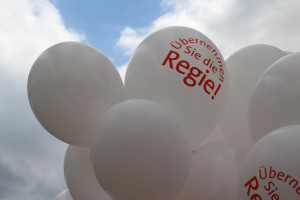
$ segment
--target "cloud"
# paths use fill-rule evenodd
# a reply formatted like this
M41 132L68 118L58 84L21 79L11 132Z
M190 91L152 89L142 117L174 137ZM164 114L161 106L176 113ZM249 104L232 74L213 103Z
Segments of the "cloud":
M46 0L14 0L10 1L1 1L0 5L2 9L0 16L1 27L0 48L0 58L2 66L0 67L8 67L10 71L28 73L32 63L41 52L50 46L66 40L75 40L77 41L84 38L84 34L79 34L72 30L67 30L58 11L51 3Z
M214 1L204 0L199 1L191 0L162 0L161 6L169 11L155 20L150 24L140 27L131 27L127 26L121 33L121 35L116 45L123 49L126 55L132 54L137 45L147 36L158 29L168 26L177 25L181 25L191 27L196 29L208 36L219 48L226 58L238 49L251 44L260 43L264 43L276 46L284 50L293 51L299 51L300 31L296 24L300 19L300 14L298 10L300 6L300 2L297 0L282 1L278 0L270 0L262 1L256 0L252 1L234 0L212 0Z
M57 140L43 129L32 114L27 97L27 79L30 68L36 58L48 47L60 42L72 40L77 41L84 39L84 34L66 28L59 12L48 0L10 0L10 1L0 1L1 10L0 15L0 85L0 194L0 200L13 200L17 199L30 200L48 200L52 199L60 192L66 188L63 172L63 163L64 155L67 145Z

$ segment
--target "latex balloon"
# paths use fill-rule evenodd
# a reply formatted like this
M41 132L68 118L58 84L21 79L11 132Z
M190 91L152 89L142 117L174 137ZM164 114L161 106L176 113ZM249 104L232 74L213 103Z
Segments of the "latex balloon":
M287 54L274 46L263 44L256 44L254 45L248 46L237 51L228 58L226 62L228 68L229 82L229 94L227 106L219 124L221 130L226 138L233 143L241 145L245 147L250 148L253 144L251 139L250 132L248 125L248 105L256 84L260 77L268 67L280 58Z
M193 153L192 162L192 168L188 182L182 193L180 195L176 200L215 200L219 199L226 200L237 200L237 187L239 174L242 163L247 153L247 150L241 147L231 144L227 142L218 142L216 143L210 143L200 147L194 155Z
M210 143L223 142L228 142L228 141L224 136L222 132L219 127L220 126L217 126L202 143L198 146L196 150L198 149L202 146Z
M101 187L97 180L92 166L90 160L90 148L71 146L70 144L66 152L64 164L64 171L66 183L68 187L70 193L75 200L112 200Z
M300 148L300 125L295 126L287 126L273 131L265 136L252 147L245 159L241 172L239 180L239 200L263 200L267 199L274 200L292 200L300 199L300 160L299 156Z
M70 195L69 190L65 189L67 190L65 190L58 195L54 200L73 200L72 196Z
M97 179L104 189L115 200L173 200L181 191L185 184L188 177L191 165L191 156L192 152L185 134L178 118L174 113L162 105L148 100L137 99L123 102L109 109L101 118L93 136L91 152L91 157Z
M255 142L271 131L283 126L300 124L300 74L300 53L293 53L295 54L290 54L282 58L273 64L262 76L257 85L249 103L249 126L252 138Z
M136 49L128 65L125 77L125 93L127 99L133 99L137 98L153 100L162 104L175 111L181 118L185 131L189 138L194 150L208 135L214 128L218 122L221 115L227 99L228 84L227 71L222 55L213 42L207 37L195 29L185 27L175 26L173 27L167 27L153 33L144 40Z
M99 119L102 113L115 104L124 100L124 89L122 81L118 72L112 63L103 53L88 45L77 42L65 42L53 46L49 48L40 55L34 63L30 72L28 80L28 96L31 107L36 117L46 130L59 139L70 144L82 146L88 146L90 142L90 138L96 123Z

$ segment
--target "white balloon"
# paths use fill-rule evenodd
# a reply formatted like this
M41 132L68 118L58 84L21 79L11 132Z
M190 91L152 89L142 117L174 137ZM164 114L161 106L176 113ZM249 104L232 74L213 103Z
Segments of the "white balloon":
M215 128L208 136L197 148L198 149L202 146L210 143L221 142L228 142L228 141L224 136L222 132L219 127L220 126L216 126Z
M71 146L70 144L66 152L64 164L64 171L66 183L68 187L70 193L75 200L112 200L101 187L97 180L92 166L90 160L90 148Z
M288 51L283 51L287 54L292 54L294 52Z
M255 142L271 131L283 126L300 124L300 58L300 53L293 53L295 54L290 54L282 58L273 64L263 75L260 79L252 95L249 105L249 117L248 117L251 134L253 141Z
M227 142L219 142L215 143L211 143L201 146L193 156L192 163L192 168L188 182L182 193L180 195L176 200L215 200L219 199L226 200L237 200L237 190L238 178L241 166L244 159L247 153L247 150L243 148L236 145L233 145Z
M173 200L181 191L185 184L188 177L191 165L191 156L192 152L179 120L175 114L162 105L148 100L137 99L123 102L109 109L101 118L93 136L91 152L91 157L97 179L107 193L115 200Z
M72 196L70 194L68 189L67 189L63 191L53 200L73 200Z
M274 46L263 44L256 44L254 45L248 46L237 51L228 58L226 62L228 68L229 82L229 93L228 102L223 115L220 121L219 126L225 137L230 141L236 144L249 148L253 145L248 125L248 105L256 84L260 77L268 67L280 58L287 54Z
M125 78L125 93L127 99L134 99L139 98L153 100L162 104L175 111L181 118L185 131L189 138L193 149L194 149L204 140L217 124L221 115L227 99L228 84L227 71L222 55L212 41L207 37L195 29L185 27L176 26L172 27L167 27L153 33L144 40L136 49L128 65Z
M296 200L300 199L300 160L299 156L300 148L300 125L295 126L286 126L271 132L258 141L250 150L244 161L239 180L239 199L242 200L268 200L266 199L275 200Z
M28 80L28 96L31 107L36 117L45 129L60 140L73 145L88 146L90 142L90 138L96 123L99 119L102 113L115 104L124 100L124 89L122 81L118 72L112 63L103 53L88 45L77 42L63 42L49 48L40 55L34 63L30 72Z

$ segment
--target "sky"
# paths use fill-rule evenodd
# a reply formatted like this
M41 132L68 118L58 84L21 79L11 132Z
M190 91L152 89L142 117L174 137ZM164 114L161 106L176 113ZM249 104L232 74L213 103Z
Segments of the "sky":
M248 45L261 43L273 45L285 51L295 52L300 51L300 11L300 0L294 0L159 0L134 0L130 1L114 0L107 1L97 0L84 1L80 0L0 0L0 128L0 200L52 200L62 191L66 188L63 172L63 162L67 144L58 140L44 130L35 118L30 108L27 96L27 79L30 68L37 57L47 48L57 43L65 41L80 41L95 47L107 55L118 69L123 78L125 73L127 64L136 46L149 34L163 27L174 25L182 25L195 28L210 38L219 48L225 59L239 49Z

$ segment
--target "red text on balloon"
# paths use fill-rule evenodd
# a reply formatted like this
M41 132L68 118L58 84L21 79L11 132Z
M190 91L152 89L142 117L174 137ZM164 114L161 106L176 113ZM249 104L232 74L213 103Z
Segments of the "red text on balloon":
M265 166L261 166L259 170L259 174L258 176L254 176L245 183L244 186L247 190L247 195L250 199L251 200L258 199L262 199L261 195L257 193L260 186L259 182L266 179L269 180L266 185L263 186L263 188L271 200L279 200L280 198L279 194L277 194L277 189L279 192L279 188L276 186L275 182L283 182L287 184L300 196L300 188L299 181L291 176L287 174L282 171L277 172L272 166L269 167L269 171Z
M166 57L165 58L162 64L163 66L168 65L170 69L174 69L175 68L178 73L181 74L185 75L183 79L183 83L189 87L193 87L197 85L203 87L204 91L209 95L212 95L211 98L213 100L219 91L221 87L220 83L216 86L215 82L207 77L207 75L211 71L207 70L203 71L199 69L199 68L195 66L191 66L189 62L187 60L179 59L180 58L180 54L176 51L170 50ZM221 83L223 80L220 79Z

